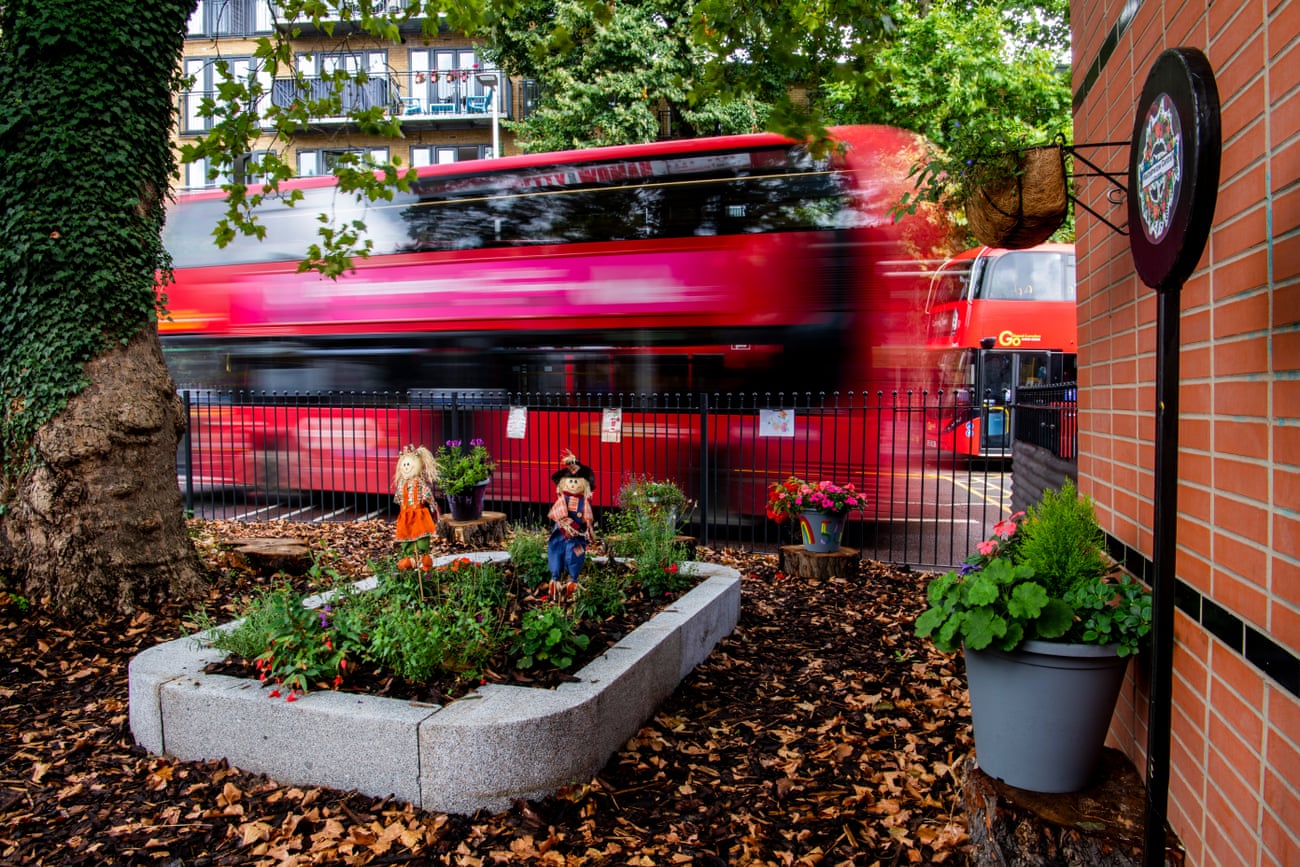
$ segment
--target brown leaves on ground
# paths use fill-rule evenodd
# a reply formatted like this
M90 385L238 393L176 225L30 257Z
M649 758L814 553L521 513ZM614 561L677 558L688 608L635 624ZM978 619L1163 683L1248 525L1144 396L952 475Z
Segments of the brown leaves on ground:
M135 652L178 636L187 611L180 608L91 623L65 623L0 596L0 864L305 865L309 864L766 865L967 864L966 833L951 767L971 748L963 673L955 660L937 654L911 633L926 576L864 562L856 580L811 583L777 573L775 557L699 550L698 557L733 565L743 574L741 623L595 778L539 802L520 802L504 813L463 816L425 813L405 804L325 789L288 787L219 763L185 763L144 753L132 740L127 718L127 665ZM367 560L392 552L391 527L381 522L327 525L206 523L195 523L198 547L215 571L208 609L218 620L264 580L234 567L218 539L292 534L331 554L330 568L361 577Z

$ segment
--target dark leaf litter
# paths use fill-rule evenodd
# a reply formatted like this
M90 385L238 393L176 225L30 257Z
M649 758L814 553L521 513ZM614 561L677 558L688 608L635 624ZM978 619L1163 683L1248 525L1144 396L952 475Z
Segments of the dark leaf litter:
M733 566L743 575L740 625L679 687L594 779L500 813L468 816L427 813L399 802L326 789L284 786L219 762L187 763L148 754L135 744L128 725L127 665L140 650L181 635L193 606L85 622L60 621L0 593L0 864L305 865L309 864L768 865L968 864L967 837L953 768L971 749L965 682L959 660L941 655L911 632L922 603L925 575L864 561L854 579L812 582L778 573L776 557L699 549L698 558ZM268 582L234 563L220 540L244 536L298 536L329 556L331 568L361 577L370 559L392 552L391 526L380 522L314 525L194 522L195 541L214 574L208 609L218 620L234 615L238 600Z

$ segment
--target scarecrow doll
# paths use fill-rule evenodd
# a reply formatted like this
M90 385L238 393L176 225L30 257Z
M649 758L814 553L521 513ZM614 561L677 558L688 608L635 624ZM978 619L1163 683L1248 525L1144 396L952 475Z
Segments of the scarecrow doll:
M418 567L423 571L429 571L433 565L430 552L432 538L435 534L439 513L433 494L433 484L436 472L433 454L425 446L406 445L399 456L393 481L394 500L400 504L395 534L403 555L397 564L400 571Z
M555 523L547 542L548 560L551 577L549 588L550 597L554 600L571 597L577 588L577 582L584 564L587 549L594 537L594 517L591 502L595 473L570 452L566 451L560 469L550 476L556 485L557 499L547 515Z

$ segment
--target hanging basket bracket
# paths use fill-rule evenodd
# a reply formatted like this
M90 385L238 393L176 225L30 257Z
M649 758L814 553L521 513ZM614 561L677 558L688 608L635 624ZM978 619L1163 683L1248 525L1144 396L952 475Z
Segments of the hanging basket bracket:
M1089 177L1102 177L1108 182L1104 198L1113 205L1119 205L1125 203L1128 193L1126 184L1127 174L1128 153L1131 143L1127 141L1119 142L1079 143L1063 146L1064 151L1080 163L1087 167L1089 171L1075 171L1071 173L1070 178ZM1120 172L1105 170L1079 152L1083 149L1123 149L1122 155L1125 169ZM1071 192L1069 199L1122 236L1129 235L1127 225L1121 227L1108 219Z

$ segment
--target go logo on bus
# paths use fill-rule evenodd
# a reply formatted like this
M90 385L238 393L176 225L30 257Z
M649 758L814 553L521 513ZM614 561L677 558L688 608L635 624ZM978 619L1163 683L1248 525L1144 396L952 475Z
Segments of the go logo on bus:
M1004 347L1018 347L1025 343L1037 343L1042 341L1042 334L1021 334L1008 330L1004 330L998 334L998 345Z

